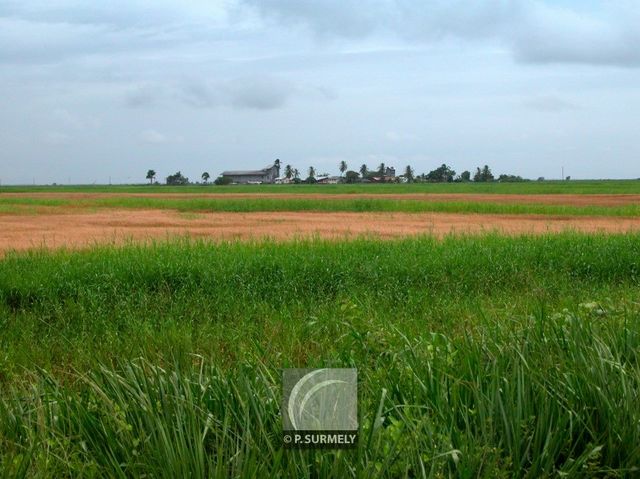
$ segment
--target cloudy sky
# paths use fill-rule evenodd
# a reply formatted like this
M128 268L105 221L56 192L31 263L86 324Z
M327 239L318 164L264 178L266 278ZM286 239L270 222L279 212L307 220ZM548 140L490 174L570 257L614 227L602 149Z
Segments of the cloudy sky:
M320 172L335 173L341 159L354 169L365 163L374 168L381 162L403 169L409 163L419 174L446 162L459 172L489 163L495 172L558 178L563 170L574 178L640 178L640 1L427 0L113 0L109 2L70 0L0 0L0 180L4 183L98 183L143 182L147 169L154 168L161 179L178 169L195 181L205 169L214 177L224 169L259 168L279 158L305 172L311 164Z

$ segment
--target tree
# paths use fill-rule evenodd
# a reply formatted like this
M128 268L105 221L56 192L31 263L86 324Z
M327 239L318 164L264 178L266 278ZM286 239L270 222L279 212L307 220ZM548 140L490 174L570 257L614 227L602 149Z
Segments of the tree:
M166 184L169 185L185 185L189 183L189 179L186 177L182 175L180 171L178 171L173 175L169 175L166 179Z
M342 160L339 165L339 170L342 176L348 168L347 163L343 160Z
M426 180L432 182L452 182L455 176L456 172L447 165L443 164L434 170L430 171L425 177Z
M360 176L357 172L350 170L346 172L345 179L346 183L356 183Z
M484 181L493 181L494 179L494 177L488 165L484 165L482 172L482 174L485 179Z
M231 183L231 178L222 176L218 176L214 182L215 185L221 185L219 186L226 185L227 185Z
M494 177L488 165L486 165L481 169L478 167L474 176L474 182L489 182L494 180Z
M467 170L466 170L462 172L460 176L460 181L465 182L469 182L471 179L471 173Z
M152 169L148 170L146 177L150 182L150 184L153 184L154 181L156 176L156 172Z
M285 177L290 180L293 175L293 169L291 165L290 164L286 164L284 172L285 172Z
M386 168L384 162L380 164L378 168L378 173L380 176L384 176Z
M210 178L210 174L206 171L202 173L201 177L204 183L204 184L208 184L207 183Z
M300 173L298 169L294 169L293 172L294 179L298 180L300 177Z
M316 171L314 167L312 166L310 166L308 170L308 174L310 178L315 178Z
M407 165L405 169L405 171L404 175L408 182L413 182L414 178L414 172L410 165Z
M505 174L501 174L500 176L499 174L498 181L501 182L520 182L527 181L520 176L514 175Z
M277 171L277 175L279 178L280 173L280 169L281 163L279 159L276 159L274 162L274 166L276 167Z
M366 164L362 164L364 165L361 165L360 170L359 170L362 177L363 178L365 178L366 177L368 173L368 169Z

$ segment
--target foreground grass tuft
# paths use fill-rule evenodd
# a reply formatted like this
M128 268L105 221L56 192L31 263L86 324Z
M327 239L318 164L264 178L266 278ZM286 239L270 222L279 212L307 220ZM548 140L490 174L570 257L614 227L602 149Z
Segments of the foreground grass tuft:
M102 247L80 252L36 252L10 255L0 262L0 346L0 473L8 477L138 477L492 477L626 477L640 473L640 361L640 235L596 236L564 234L558 236L417 238L383 243L375 241L232 244L176 243L151 246ZM280 443L280 369L295 366L357 367L359 371L360 445L355 451L284 451Z

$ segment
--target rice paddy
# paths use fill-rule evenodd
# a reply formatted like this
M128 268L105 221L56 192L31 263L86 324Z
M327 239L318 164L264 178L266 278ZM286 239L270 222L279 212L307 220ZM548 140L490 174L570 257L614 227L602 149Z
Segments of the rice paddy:
M501 235L421 237L390 241L372 240L217 243L189 240L149 245L97 246L79 251L43 250L7 254L0 264L0 388L0 471L7 477L454 477L625 477L637 474L640 461L640 417L636 406L640 392L640 234L588 235L566 233L554 235L507 237ZM358 367L360 441L356 450L284 450L281 443L281 369L288 367Z
M535 198L524 202L494 202L490 199L481 201L461 198L454 200L423 199L367 198L325 198L321 197L307 198L281 196L279 197L222 198L193 197L187 194L177 198L158 196L147 196L67 197L32 197L0 196L0 212L7 214L35 214L39 212L94 211L100 209L137 209L172 210L184 212L232 212L236 213L257 212L363 212L446 213L524 215L593 216L640 217L640 202L634 201L614 205L600 204L595 199L593 204L547 204L536 202Z

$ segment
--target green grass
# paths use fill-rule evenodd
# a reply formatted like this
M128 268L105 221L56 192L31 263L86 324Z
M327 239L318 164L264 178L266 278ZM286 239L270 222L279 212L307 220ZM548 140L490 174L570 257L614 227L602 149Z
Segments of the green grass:
M285 198L261 197L257 194L255 198L213 198L191 197L179 198L120 196L93 198L78 198L0 197L0 212L18 214L26 211L35 212L44 207L49 213L52 208L81 210L85 209L108 208L176 210L182 212L281 212L304 211L327 212L394 212L417 213L432 212L482 214L528 214L566 216L606 216L635 217L640 216L640 203L614 206L587 205L583 206L542 204L533 202L529 203L500 203L469 201L433 201L384 199L379 198L327 199Z
M234 185L230 186L198 185L173 187L162 185L115 185L21 186L0 186L0 193L5 192L80 192L159 193L167 192L178 193L201 193L205 192L226 193L390 193L398 194L407 193L476 193L527 194L640 194L640 180L607 180L535 181L516 183L460 183L438 184L434 183L394 184L315 185Z
M100 247L78 252L38 251L9 255L0 262L0 473L6 476L315 477L539 477L565 474L569 477L626 477L638 473L640 454L640 235L560 235L555 236L418 238L386 242L365 239L347 242L227 243L176 242L148 246ZM280 444L280 371L282 367L358 367L361 442L355 451L284 451Z

